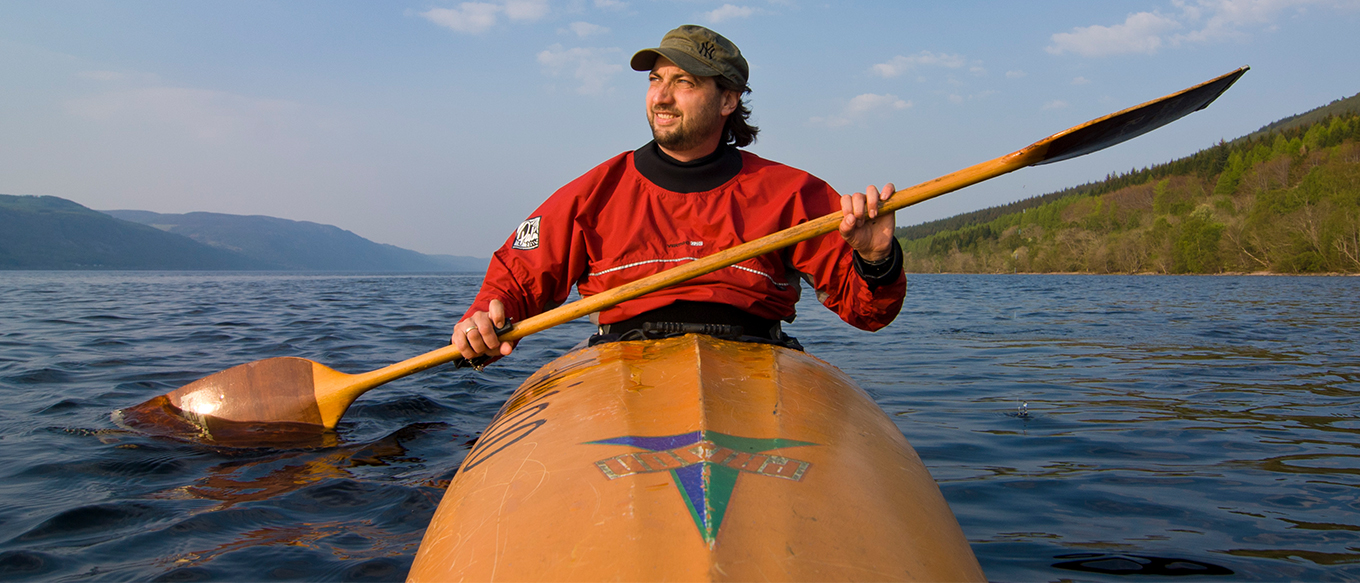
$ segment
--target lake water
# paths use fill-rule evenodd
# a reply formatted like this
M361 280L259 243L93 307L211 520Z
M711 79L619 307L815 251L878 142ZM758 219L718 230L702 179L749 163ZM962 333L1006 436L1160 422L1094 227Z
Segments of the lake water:
M894 419L931 469L991 580L1132 581L1182 574L1203 580L1357 580L1360 571L1360 278L912 275L904 313L877 335L855 331L806 298L790 330L812 353L841 367L864 386ZM529 338L515 355L479 373L442 367L372 390L349 409L334 446L284 450L219 448L122 431L109 415L229 366L274 356L303 356L347 372L365 372L439 347L480 282L474 275L355 275L0 272L0 580L399 580L405 576L430 516L471 443L520 380L591 332L581 320Z

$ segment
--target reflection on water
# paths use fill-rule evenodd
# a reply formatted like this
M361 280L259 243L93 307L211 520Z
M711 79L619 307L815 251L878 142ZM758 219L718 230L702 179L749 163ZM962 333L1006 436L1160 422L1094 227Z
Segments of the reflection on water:
M1083 553L1055 557L1063 561L1054 564L1053 568L1083 572L1116 575L1200 576L1218 576L1235 574L1230 569L1194 560L1136 555L1108 555L1096 553Z
M873 394L915 446L941 486L989 576L995 580L1128 580L1129 576L1202 576L1225 580L1360 579L1360 323L1360 282L1353 278L1223 278L912 275L907 306L896 324L874 335L851 330L807 297L790 331L813 353L841 367ZM518 382L590 332L581 321L524 340L517 354L480 373L438 369L373 390L355 403L335 433L281 436L244 428L248 442L218 440L221 431L144 415L115 426L109 412L133 407L207 374L262 358L299 355L351 373L375 369L439 346L480 280L474 276L433 276L9 272L0 274L0 507L0 579L88 580L398 580L403 578L439 498L470 445Z
M326 483L300 498L327 509L365 506L364 498L368 490L350 469L361 466L381 467L402 461L409 451L401 444L428 430L443 429L442 424L410 425L378 441L313 450L258 454L221 463L205 470L206 475L190 485L154 494L158 498L190 498L217 501L215 505L199 512L219 513L235 506L249 507L254 503L289 498L290 494L320 483ZM197 549L160 559L161 563L182 570L208 564L224 555L277 546L296 547L330 554L338 561L368 561L382 558L397 559L414 556L424 528L407 529L401 534L394 533L386 520L376 525L373 520L347 517L343 519L285 525L272 524L240 532L235 538L210 548ZM414 493L416 500L405 500L399 508L428 510L437 505L440 491L447 486L448 479L426 480ZM370 575L383 574L399 578L405 573L405 561L394 561L391 569L368 569Z
M264 450L207 468L205 476L188 485L164 493L164 497L188 497L221 502L209 511L223 510L234 505L276 498L322 480L351 479L353 475L349 468L361 466L387 466L390 462L401 462L408 452L402 445L402 440L410 440L424 432L444 428L445 424L428 423L405 426L391 435L373 442L275 453L271 450ZM425 485L437 488L445 487L448 480L438 480Z

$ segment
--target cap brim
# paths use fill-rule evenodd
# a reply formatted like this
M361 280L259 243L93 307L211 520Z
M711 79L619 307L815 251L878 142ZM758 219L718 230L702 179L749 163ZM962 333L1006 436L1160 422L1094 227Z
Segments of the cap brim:
M648 71L652 70L658 57L665 57L690 74L703 77L722 76L722 73L683 52L677 50L664 48L639 50L629 62L632 69L638 71Z

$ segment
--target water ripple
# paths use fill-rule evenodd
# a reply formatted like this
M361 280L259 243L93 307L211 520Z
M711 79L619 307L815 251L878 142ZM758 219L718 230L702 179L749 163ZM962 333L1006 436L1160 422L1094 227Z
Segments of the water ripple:
M1360 280L1353 278L986 276L911 276L908 300L897 322L875 335L849 329L806 294L798 320L786 328L814 354L846 370L880 403L916 448L939 483L988 574L995 580L1128 580L1128 575L1224 575L1234 580L1360 579L1360 396ZM580 320L525 340L515 355L480 373L443 367L378 388L354 404L329 445L285 449L217 447L132 434L114 427L108 415L222 369L271 356L301 356L349 373L372 370L440 346L480 282L476 276L5 272L0 278L0 477L0 523L9 535L0 544L0 578L40 580L401 580L440 497L479 432L521 379L589 334L590 324Z

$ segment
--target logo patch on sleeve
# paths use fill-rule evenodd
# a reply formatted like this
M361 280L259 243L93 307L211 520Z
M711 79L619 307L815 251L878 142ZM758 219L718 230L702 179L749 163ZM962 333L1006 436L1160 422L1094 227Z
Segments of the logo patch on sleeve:
M541 217L533 217L526 220L517 228L512 248L522 250L531 250L539 247L539 233Z

